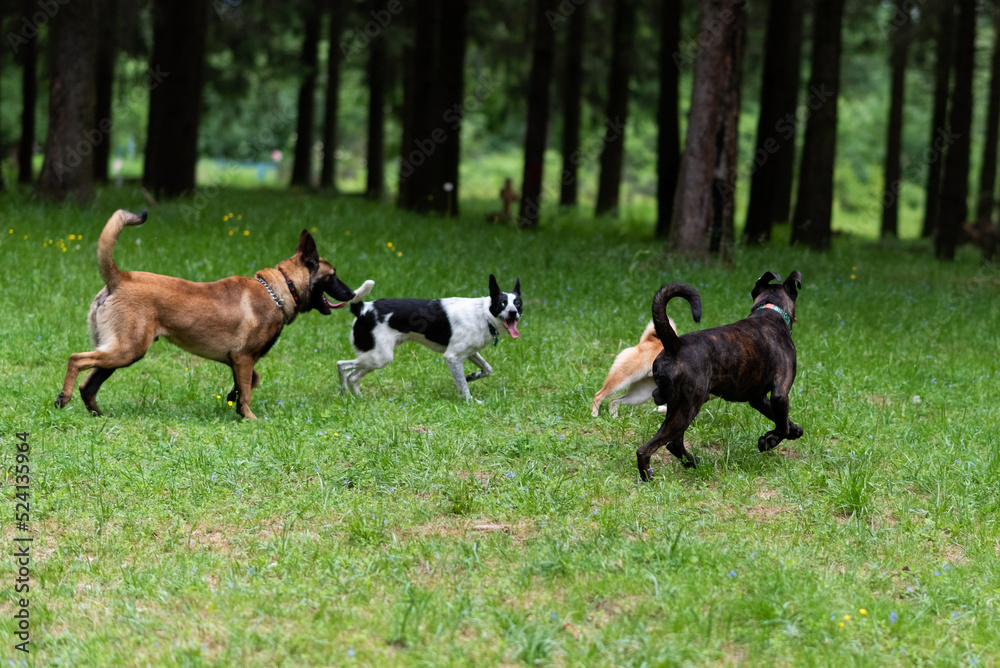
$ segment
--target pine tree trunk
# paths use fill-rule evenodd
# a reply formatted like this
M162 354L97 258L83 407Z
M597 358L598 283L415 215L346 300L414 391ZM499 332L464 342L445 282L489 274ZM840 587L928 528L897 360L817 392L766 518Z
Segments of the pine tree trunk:
M174 197L193 192L196 186L196 170L198 155L198 134L204 77L208 12L208 0L153 0L153 51L150 63L151 85L149 116L144 166L143 185L157 197Z
M950 143L946 151L937 231L935 237L935 254L940 259L953 260L960 228L967 221L968 209L968 177L970 158L973 97L975 18L976 0L959 0L954 66L955 82L951 103L947 132Z
M795 156L795 110L798 76L791 71L790 52L799 50L800 44L791 44L795 32L792 22L799 22L798 41L801 41L801 0L771 0L768 12L767 29L758 121L750 194L744 233L746 241L752 245L770 241L773 224L776 220L777 186L780 179L781 157ZM794 76L796 84L792 89L788 80ZM790 98L792 105L790 120L788 105Z
M291 186L307 187L311 186L315 107L315 93L318 68L318 49L321 19L321 11L317 0L306 0L303 18L304 22L304 35L300 60L302 80L299 91L295 149L291 181Z
M68 3L52 18L50 43L52 69L50 77L48 129L43 166L35 191L43 197L59 200L70 197L79 202L89 202L94 197L93 144L86 133L93 131L95 103L95 73L97 13L94 3Z
M659 59L659 80L660 86L657 115L658 127L657 168L657 215L656 236L664 240L669 236L674 205L674 199L680 167L679 86L679 66L674 62L673 55L680 51L681 0L673 0L663 3L661 9L661 41Z
M988 107L983 155L978 192L976 216L977 222L990 222L993 216L994 194L997 166L997 145L1000 132L1000 32L995 32ZM1000 31L1000 3L994 6L994 21L995 31Z
M841 34L844 0L817 0L814 21L813 51L808 104L812 112L807 123L801 163L798 193L791 238L793 244L805 244L816 250L828 250L831 246L834 165L836 153L837 109L840 76Z
M369 106L367 152L367 173L366 198L373 200L382 200L385 194L385 144L384 140L385 120L385 95L386 43L383 35L377 35L369 46L368 78L369 90Z
M557 10L558 0L537 0L537 8L534 25L534 42L531 69L529 73L527 123L524 154L525 158L519 214L519 226L523 228L537 228L541 199L541 190L550 106L550 85L555 51L554 34L547 16Z
M441 166L440 183L443 187L435 194L436 210L455 216L459 214L459 173L461 150L461 127L463 110L465 57L467 40L466 19L468 8L468 0L442 0L440 58L442 107L439 122L443 122L443 128L446 138L438 149L441 153ZM447 184L451 184L450 191Z
M416 77L414 48L404 49L402 61L403 97L400 122L402 132L401 143L399 179L397 189L397 207L404 209L412 208L413 197L411 188L412 180L408 177L413 174L407 172L407 162L414 139L416 104Z
M22 49L23 68L22 73L22 99L21 132L18 151L18 160L19 166L18 183L25 184L31 184L33 180L33 158L36 128L37 84L37 47L38 39L37 35L26 43ZM30 0L24 0L25 16L31 16L35 9L35 4Z
M323 154L320 181L320 187L336 191L336 154L338 138L337 123L339 103L340 65L343 55L340 45L346 9L342 0L334 0L331 4L328 39L330 45L327 66L327 82L324 121L322 138L323 146Z
M922 237L929 238L935 235L940 208L944 149L939 138L941 133L945 131L947 122L947 112L953 54L954 8L950 0L943 0L938 6L936 49L934 101L929 147L934 159L929 161L927 169L925 207Z
M587 3L574 7L569 19L566 40L566 55L565 86L563 104L563 121L562 154L563 162L560 201L561 206L576 206L578 195L578 176L581 118L581 105L583 82L583 51Z
M905 76L909 35L897 30L892 37L892 48L890 60L891 80L890 109L887 130L887 145L884 172L884 186L881 231L881 238L898 238L898 214L901 185L901 170L900 159L902 132ZM903 0L893 0L896 12L903 13Z
M803 20L805 0L795 0L790 3L788 21L787 48L785 58L785 71L778 94L780 98L780 125L775 128L781 137L782 149L773 156L775 175L774 193L772 197L772 221L777 224L790 222L792 197L795 182L798 98L801 84L801 68L803 33Z
M117 49L118 29L117 31L118 4L117 0L103 0L98 3L99 21L99 34L96 63L96 101L94 125L102 134L94 149L94 180L99 183L108 183L108 166L112 141L111 130L113 126L112 109L112 98ZM107 133L102 129L106 127Z
M615 17L613 31L613 44L609 78L606 114L608 120L604 140L604 149L601 155L599 180L595 214L599 216L608 213L617 213L624 158L625 130L628 114L629 92L629 81L634 68L634 44L636 28L635 0L615 0Z
M692 95L685 146L678 180L669 250L704 261L714 252L728 260L732 242L732 223L736 176L737 126L743 45L745 38L745 3L732 0L702 0L699 25L703 31L715 30L713 39L699 50L695 59Z
M407 182L400 190L399 207L425 213L434 205L435 187L440 175L440 149L432 136L439 125L439 90L437 73L439 44L438 35L440 0L415 0L413 10L415 21L415 40L412 55L412 88L409 93L407 120L410 125L408 141L403 141L400 179Z

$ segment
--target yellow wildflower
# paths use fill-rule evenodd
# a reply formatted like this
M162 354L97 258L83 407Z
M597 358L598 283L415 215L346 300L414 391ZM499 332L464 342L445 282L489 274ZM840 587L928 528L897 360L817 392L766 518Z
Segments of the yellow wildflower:
M250 233L249 230L244 230L243 235L245 236L249 236Z
M237 215L237 220L242 220L242 215L240 214L241 215Z
M228 405L231 406L233 405L233 401L228 401Z
M391 242L387 242L387 246L388 248L392 248L393 247L393 243Z
M862 607L859 611L860 614L863 615L867 615L867 610L863 608Z
M852 619L850 615L844 615L843 619L846 621L850 621Z
M401 257L402 255L402 253L401 252L397 252L397 257Z
M231 236L235 233L234 232L233 230L229 230L229 236Z

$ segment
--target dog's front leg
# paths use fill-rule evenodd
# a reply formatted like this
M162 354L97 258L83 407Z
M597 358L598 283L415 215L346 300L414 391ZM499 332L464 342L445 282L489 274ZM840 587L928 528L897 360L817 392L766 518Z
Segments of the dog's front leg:
M458 391L461 398L465 400L472 400L468 387L463 367L464 359L453 355L444 354L444 358L452 375Z
M479 367L481 371L466 375L465 378L467 382L469 382L490 376L492 372L492 368L481 355L478 351L469 358L473 363Z
M236 389L239 393L236 410L239 415L247 419L256 420L256 417L250 409L251 393L253 385L253 380L256 375L253 367L256 360L249 356L243 356L233 360L233 370Z

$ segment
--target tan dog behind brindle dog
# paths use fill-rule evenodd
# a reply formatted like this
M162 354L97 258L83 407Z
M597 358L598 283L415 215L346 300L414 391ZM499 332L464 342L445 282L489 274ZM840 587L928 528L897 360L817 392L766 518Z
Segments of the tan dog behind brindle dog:
M663 346L654 328L654 323L650 321L636 345L621 351L616 357L609 371L602 387L595 395L591 407L592 417L598 417L600 405L610 396L625 388L626 393L611 400L609 407L610 415L615 416L620 405L638 405L650 400L656 384L653 378L652 366L655 359L663 351ZM666 408L661 406L656 410L666 413ZM673 321L668 318L670 326L676 331Z
M315 309L326 315L355 296L353 291L339 280L333 267L319 256L313 237L303 229L296 253L273 268L260 269L253 277L235 276L208 283L197 283L174 277L138 271L120 271L113 260L113 249L123 227L143 224L147 213L137 214L118 209L107 222L97 244L98 267L106 286L96 295L89 312L88 323L95 350L70 355L64 383L55 405L61 408L69 404L79 371L93 369L79 389L87 410L100 415L95 396L103 382L117 369L128 366L142 358L155 339L162 337L193 354L225 364L233 370L234 386L227 399L237 403L237 414L249 419L256 419L250 408L251 390L260 383L254 364L273 347L285 324L291 323L299 313ZM324 292L343 302L336 304L327 301Z

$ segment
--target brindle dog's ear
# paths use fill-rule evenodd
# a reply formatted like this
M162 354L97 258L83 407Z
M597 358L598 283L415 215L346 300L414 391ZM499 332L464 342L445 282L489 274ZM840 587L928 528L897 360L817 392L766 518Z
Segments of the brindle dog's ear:
M304 229L301 233L296 253L301 254L302 261L308 269L315 269L319 264L319 256L315 241L309 231Z
M755 300L760 293L773 281L780 281L780 275L770 272L765 272L757 281L750 296Z
M497 296L501 294L501 290L494 275L490 273L489 280L489 287L491 299Z
M800 290L802 277L801 273L797 270L794 270L786 280L783 285L786 291L793 301L797 298L798 290Z

